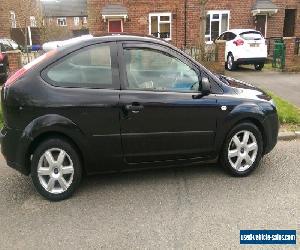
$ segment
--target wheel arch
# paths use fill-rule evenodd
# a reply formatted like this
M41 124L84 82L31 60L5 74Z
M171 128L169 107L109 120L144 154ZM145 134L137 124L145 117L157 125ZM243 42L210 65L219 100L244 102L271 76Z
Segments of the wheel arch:
M28 147L28 149L25 156L25 166L29 174L31 170L31 157L34 152L40 144L47 140L51 138L59 138L66 141L72 145L77 153L81 162L82 166L83 173L87 174L86 173L84 161L84 155L77 142L68 135L62 132L54 131L48 131L40 134L32 140Z
M223 131L218 138L217 142L219 146L217 147L219 153L223 147L229 132L238 124L245 122L248 122L253 124L258 127L259 130L262 136L263 142L263 152L265 152L266 146L268 142L267 134L265 129L266 129L264 125L264 117L265 115L262 109L257 105L252 103L247 103L249 104L244 104L236 106L228 115L223 122L219 122L223 129Z
M17 149L17 161L22 165L24 164L26 170L26 174L30 174L31 162L31 156L34 151L39 144L49 138L54 137L58 137L64 139L74 146L78 153L82 162L83 171L85 172L86 160L86 155L88 150L88 146L84 138L85 138L83 133L74 122L67 118L59 115L52 114L43 116L37 118L27 125L22 134L19 145Z

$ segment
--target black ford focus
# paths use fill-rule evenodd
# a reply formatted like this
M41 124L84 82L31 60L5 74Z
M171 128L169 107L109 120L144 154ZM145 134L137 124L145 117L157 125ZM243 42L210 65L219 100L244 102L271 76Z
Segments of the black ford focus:
M273 149L277 141L278 123L276 108L268 95L249 84L222 76L213 74L191 58L173 46L155 38L129 35L116 35L90 38L49 52L27 65L9 78L2 90L1 99L4 118L4 126L1 132L2 142L1 148L8 165L26 175L30 174L37 191L50 200L61 200L69 197L79 185L82 175L154 167L163 167L194 164L217 161L233 176L246 176L257 167L262 157Z

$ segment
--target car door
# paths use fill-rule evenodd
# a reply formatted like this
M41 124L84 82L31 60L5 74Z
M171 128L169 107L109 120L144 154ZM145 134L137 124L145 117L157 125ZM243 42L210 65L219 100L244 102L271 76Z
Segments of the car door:
M120 118L121 134L124 158L128 164L195 159L207 156L213 149L216 130L216 119L214 111L217 107L216 99L213 95L203 96L199 93L199 82L203 76L196 65L179 53L162 46L151 44L124 43L119 47L120 69L122 73L122 88L120 96L120 103L122 110Z
M119 99L120 87L119 74L117 60L117 48L115 42L104 42L106 43L95 44L76 50L49 66L42 74L43 78L56 88L48 88L48 95L51 95L53 103L49 104L48 112L52 113L51 106L55 105L54 112L73 121L84 136L86 144L83 149L89 156L89 172L97 172L111 170L115 170L115 168L120 168L123 162L119 120Z

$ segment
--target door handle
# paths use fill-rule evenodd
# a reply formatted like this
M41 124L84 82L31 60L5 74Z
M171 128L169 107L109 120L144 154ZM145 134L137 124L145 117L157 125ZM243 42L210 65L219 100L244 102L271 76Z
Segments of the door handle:
M144 109L144 106L143 106L139 104L128 104L130 105L125 105L125 110L127 111L131 111L133 113L138 113Z

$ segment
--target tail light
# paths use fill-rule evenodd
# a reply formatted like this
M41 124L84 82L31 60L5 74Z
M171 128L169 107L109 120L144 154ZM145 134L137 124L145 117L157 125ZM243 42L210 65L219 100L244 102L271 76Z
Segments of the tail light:
M27 70L24 67L14 73L13 75L9 77L7 81L6 81L4 86L7 87L11 85L15 82L16 82L16 80L20 78L25 74Z
M7 87L11 86L13 84L19 79L23 76L24 76L26 72L33 68L47 58L48 58L55 54L56 52L56 50L52 50L42 55L31 62L27 64L22 68L17 71L12 75L9 77L7 81L6 81L4 86Z
M232 42L237 46L245 45L244 44L244 40L240 39L238 39Z

